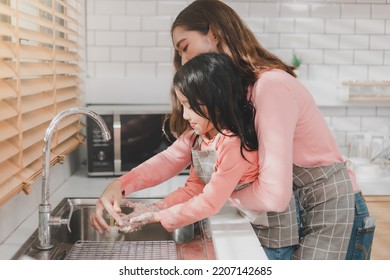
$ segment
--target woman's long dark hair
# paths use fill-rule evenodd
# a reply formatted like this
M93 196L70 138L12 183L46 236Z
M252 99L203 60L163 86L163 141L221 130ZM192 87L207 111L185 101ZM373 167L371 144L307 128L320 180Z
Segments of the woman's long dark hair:
M240 72L243 82L246 87L253 85L262 73L271 69L281 69L295 77L294 67L286 64L276 56L263 48L253 33L234 10L222 1L214 0L196 0L189 5L179 13L171 27L171 36L175 28L179 26L189 31L196 31L206 35L211 30L218 41L218 51L229 55ZM180 136L188 127L188 123L184 122L181 117L172 113L169 123L171 129L176 130ZM181 58L177 50L174 51L174 65L176 71L182 67L181 62Z
M179 92L187 98L191 109L201 116L209 120L219 132L223 134L222 130L227 129L241 139L241 153L244 158L243 149L250 151L258 148L257 136L254 127L254 120L255 110L251 102L247 97L247 91L240 76L239 71L232 61L229 56L219 53L204 53L193 58L177 71L174 77L173 84L173 90ZM175 113L183 115L183 106L174 106L174 110L180 110ZM179 104L176 93L172 92L172 100L174 104Z

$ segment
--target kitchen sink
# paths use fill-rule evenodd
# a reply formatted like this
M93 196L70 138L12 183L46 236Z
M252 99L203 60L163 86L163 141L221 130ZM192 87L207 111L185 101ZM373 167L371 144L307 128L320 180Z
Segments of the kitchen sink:
M68 229L68 224L51 225L51 232L53 248L46 250L37 249L38 239L38 229L32 234L13 257L13 259L24 259L28 258L41 260L68 259L189 259L216 259L207 218L187 227L170 232L166 231L160 223L146 225L140 230L125 234L119 233L114 227L112 232L99 234L89 223L89 218L94 210L97 198L64 198L52 212L52 216L58 216L64 219L71 215ZM134 202L153 203L156 199L144 198L130 199ZM124 204L121 208L124 214L132 213L132 209ZM114 226L114 220L105 214L107 223ZM192 231L188 236L188 229Z

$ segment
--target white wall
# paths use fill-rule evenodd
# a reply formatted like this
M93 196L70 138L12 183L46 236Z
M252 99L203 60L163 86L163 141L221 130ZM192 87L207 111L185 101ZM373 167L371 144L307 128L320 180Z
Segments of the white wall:
M294 51L303 61L301 73L303 79L336 80L390 80L390 52L389 48L390 36L390 0L294 0L274 1L269 0L255 1L235 0L237 1L224 1L237 11L255 33L263 46L283 58L286 62L290 62ZM170 34L170 27L176 15L192 1L171 0L148 1L118 0L88 0L87 5L87 72L90 77L139 78L170 77L172 72L172 50Z
M235 0L237 1L224 1L237 11L255 33L262 45L282 58L287 62L291 62L292 54L296 53L303 61L300 71L300 79L328 83L340 83L347 80L390 80L390 0L293 0L275 1L271 0L255 1ZM176 15L192 1L178 1L88 0L87 5L87 74L90 79L87 83L87 102L98 103L137 103L142 89L148 89L151 102L169 101L169 82L172 76L172 50L170 34L170 27ZM390 106L327 106L319 104L329 124L332 128L343 153L347 154L347 140L350 134L371 129L382 129L383 124L390 123ZM106 89L99 91L103 87L99 83L106 83Z

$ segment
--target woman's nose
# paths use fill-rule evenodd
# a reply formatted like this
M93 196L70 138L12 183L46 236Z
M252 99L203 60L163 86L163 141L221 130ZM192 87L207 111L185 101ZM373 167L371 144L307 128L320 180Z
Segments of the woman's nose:
M187 62L188 62L188 59L184 56L182 56L181 61L182 66L183 65Z

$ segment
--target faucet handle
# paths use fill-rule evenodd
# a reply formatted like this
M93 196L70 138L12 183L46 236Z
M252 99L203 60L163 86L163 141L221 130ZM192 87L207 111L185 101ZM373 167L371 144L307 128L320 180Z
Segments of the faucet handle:
M67 201L70 207L70 211L67 221L67 227L69 232L71 232L70 224L71 218L73 214L74 208L74 206L71 200L68 197Z

